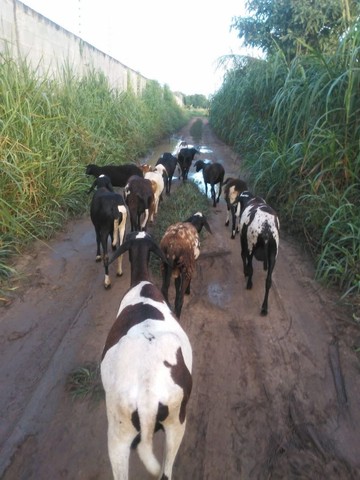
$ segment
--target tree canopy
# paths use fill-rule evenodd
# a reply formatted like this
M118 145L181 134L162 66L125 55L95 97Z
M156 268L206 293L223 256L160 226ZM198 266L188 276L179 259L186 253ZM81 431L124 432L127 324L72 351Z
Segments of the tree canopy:
M208 108L209 106L209 101L205 95L201 94L196 94L192 95L188 95L184 97L184 102L185 106L189 107L198 108Z
M291 59L297 54L302 53L310 48L319 51L331 51L337 46L339 38L359 17L360 11L360 2L355 0L247 0L248 17L234 17L231 28L238 31L238 37L243 40L245 46L261 48L266 54L270 54L279 49L283 51L287 58Z

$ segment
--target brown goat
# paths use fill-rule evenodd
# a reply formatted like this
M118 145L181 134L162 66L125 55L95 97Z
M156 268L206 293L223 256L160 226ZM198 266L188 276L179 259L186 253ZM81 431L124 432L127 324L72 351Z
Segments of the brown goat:
M137 176L131 176L124 190L125 201L128 207L129 211L131 226L131 231L139 231L143 230L146 231L147 224L150 216L153 215L154 207L154 196L150 180ZM142 222L140 221L143 214L144 214L144 218Z
M168 290L170 285L171 276L175 279L175 288L176 292L175 299L175 314L180 318L185 293L190 295L190 287L191 281L195 268L195 262L200 254L200 243L199 234L203 226L211 233L210 227L205 217L201 212L197 212L184 222L178 222L168 227L164 234L160 243L160 247L163 251L167 259L167 263L163 262L161 267L163 281L161 290L169 306Z

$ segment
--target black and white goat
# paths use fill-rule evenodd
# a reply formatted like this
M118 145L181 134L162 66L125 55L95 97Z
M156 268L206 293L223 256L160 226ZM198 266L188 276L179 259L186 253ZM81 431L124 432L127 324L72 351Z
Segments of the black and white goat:
M122 195L114 192L109 177L101 174L95 181L96 190L93 196L90 207L90 216L95 229L97 246L96 262L103 260L105 271L104 287L107 289L111 287L111 281L108 268L108 239L110 235L112 244L112 248L115 249L118 243L122 244L125 233L126 222L127 218L127 210ZM122 255L118 260L117 276L122 276ZM100 246L102 247L102 256Z
M178 318L180 317L184 299L184 294L190 294L190 286L193 273L195 269L195 262L200 254L200 241L199 234L203 227L211 234L211 230L206 218L201 212L197 212L184 222L178 222L168 227L163 236L160 243L160 247L163 251L167 260L161 264L162 276L162 292L168 304L169 304L168 290L170 285L171 277L175 278L175 312Z
M246 182L238 178L230 177L224 181L223 186L223 191L224 197L227 207L227 213L225 222L225 226L229 226L230 216L231 213L232 225L231 238L234 239L236 234L240 230L239 226L240 220L240 203L238 197L242 192L247 190L247 186Z
M172 181L178 161L176 157L169 152L165 152L158 160L156 163L156 166L161 165L165 167L167 173L167 177L165 180L165 188L166 194L170 195Z
M187 180L189 170L196 154L200 154L201 152L194 147L184 147L186 148L181 148L178 154L178 162L181 170L181 174L183 181Z
M150 235L144 232L131 232L109 262L128 250L131 267L131 287L121 301L116 320L108 334L102 356L101 367L101 376L106 396L106 404L108 423L108 449L114 477L118 480L128 480L130 448L137 448L138 453L147 470L159 479L171 479L173 464L184 435L186 423L186 409L192 387L192 350L188 337L167 305L160 291L149 279L148 263L151 252L166 261L163 253ZM161 467L153 452L153 434L160 428L165 430L165 443L164 456Z
M99 166L94 164L90 164L86 166L85 174L95 176L96 178L101 175L105 175L109 177L111 182L113 186L118 187L124 187L127 183L130 176L134 175L143 176L141 168L134 164L128 163L130 164L116 165L111 165ZM96 179L88 191L90 194L96 186Z
M151 180L135 175L130 177L125 187L124 192L125 201L128 207L130 217L131 231L137 231L146 230L149 218L154 215L155 207L154 195ZM143 220L141 221L142 216Z
M267 274L265 284L265 294L261 310L261 315L267 315L268 311L268 297L272 282L272 274L278 253L280 224L276 212L260 197L256 197L248 191L244 191L238 197L241 205L240 228L241 255L243 263L244 275L248 278L247 283L247 289L252 289L252 284L253 268L252 263L253 255L259 261L263 262L263 267Z
M197 160L195 163L196 172L203 171L203 176L205 188L205 193L207 197L208 186L209 183L211 192L211 197L213 201L213 207L216 207L216 205L219 201L222 190L222 184L224 179L225 173L224 168L222 164L217 162L211 163L207 163L202 160ZM215 185L219 185L218 190L218 194L216 197Z

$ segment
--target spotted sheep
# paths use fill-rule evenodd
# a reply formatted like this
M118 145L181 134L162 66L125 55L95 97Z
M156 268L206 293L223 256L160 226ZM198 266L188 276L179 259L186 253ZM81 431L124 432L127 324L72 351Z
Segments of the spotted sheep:
M222 164L217 162L211 163L206 163L202 160L197 160L195 163L196 172L202 170L203 174L203 178L205 187L205 195L207 196L208 183L210 185L211 195L213 202L213 207L216 207L216 205L219 201L222 190L222 185L224 178L225 172L224 168ZM218 193L216 197L215 186L219 185L218 189Z
M131 231L137 231L146 230L148 221L150 216L153 215L154 209L154 196L151 181L142 177L134 175L130 177L124 189L124 194L126 205L128 206L131 226Z
M247 190L247 183L239 178L229 177L224 181L223 186L223 193L227 208L227 213L225 222L225 226L229 226L230 216L231 213L232 222L231 239L235 238L236 233L239 233L240 229L240 203L238 199L239 196L242 192Z
M175 278L175 313L179 319L180 317L185 294L190 294L190 289L191 281L195 268L195 262L200 254L200 241L199 234L203 227L211 234L211 230L206 218L201 212L197 212L184 222L178 222L168 227L163 236L160 242L160 247L164 252L166 260L161 263L162 279L162 286L161 290L167 303L169 304L169 296L168 294L171 278Z
M252 284L253 268L252 263L253 255L259 261L263 262L263 267L267 274L265 282L265 294L261 310L261 315L267 315L268 311L268 297L272 282L272 274L278 253L280 224L276 212L268 205L264 199L260 197L256 197L248 191L244 191L238 197L241 205L240 226L241 258L242 257L244 274L248 279L246 289L252 289Z
M149 473L161 479L171 479L173 464L184 435L186 423L186 410L192 387L192 350L189 339L165 301L160 291L149 279L148 261L151 252L166 261L163 253L150 235L145 232L132 232L114 254L109 263L128 250L131 267L131 281L130 288L121 301L116 320L108 334L102 354L101 367L101 377L105 392L108 424L108 450L114 478L118 480L128 480L130 448L135 448ZM161 467L153 452L153 435L160 428L165 430L165 443L164 456Z
M122 195L114 192L110 179L105 175L101 175L94 181L96 190L92 198L90 208L90 216L95 229L97 246L96 261L99 262L103 260L105 272L104 287L107 289L111 287L111 280L109 275L108 260L108 239L111 238L112 248L115 249L118 243L122 244L124 238L127 218L127 210ZM122 276L122 256L118 258L117 276ZM102 247L102 255L100 247Z

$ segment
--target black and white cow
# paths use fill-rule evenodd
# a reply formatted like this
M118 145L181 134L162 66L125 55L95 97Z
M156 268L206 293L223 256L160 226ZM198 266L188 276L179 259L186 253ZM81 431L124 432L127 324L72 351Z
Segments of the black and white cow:
M162 261L166 261L165 256L149 234L142 232L131 232L109 262L128 251L131 265L131 287L121 301L116 320L108 335L102 355L101 368L101 376L106 395L106 404L108 423L108 447L114 478L126 480L128 476L130 448L137 447L137 451L147 470L153 475L163 479L171 479L173 464L185 431L186 419L186 409L192 387L192 349L187 335L167 305L161 292L149 279L148 263L151 252L160 257ZM165 429L166 441L164 458L161 467L153 452L153 434L160 428Z
M268 297L272 282L272 274L278 253L280 224L276 212L268 205L264 199L260 197L256 197L248 191L244 191L238 197L241 205L240 226L241 255L243 263L244 275L248 278L247 283L247 289L252 289L252 284L253 268L252 263L253 255L258 261L262 261L264 269L267 273L265 284L265 295L261 310L261 315L267 315L268 311Z

